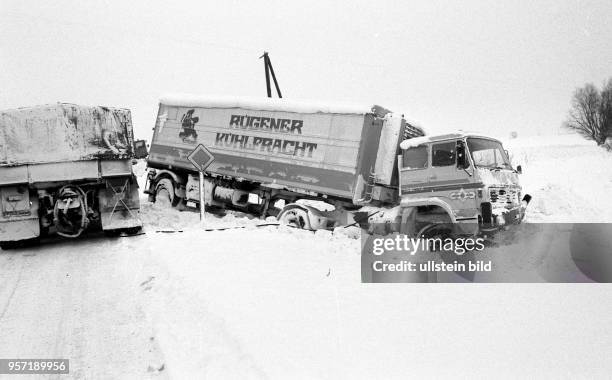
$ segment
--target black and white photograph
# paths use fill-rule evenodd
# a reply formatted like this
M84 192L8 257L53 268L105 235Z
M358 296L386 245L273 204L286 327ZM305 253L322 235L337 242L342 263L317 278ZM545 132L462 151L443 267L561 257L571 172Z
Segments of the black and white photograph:
M464 1L328 1L230 0L226 1L0 0L0 379L609 379L612 375L612 6L610 0Z

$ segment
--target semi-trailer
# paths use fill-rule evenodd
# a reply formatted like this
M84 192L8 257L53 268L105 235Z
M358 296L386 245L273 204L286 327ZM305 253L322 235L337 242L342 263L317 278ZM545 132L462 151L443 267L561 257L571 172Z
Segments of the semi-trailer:
M199 182L197 172L186 156L201 143L215 156L205 174L204 189L206 206L235 209L265 217L273 214L282 222L306 229L327 229L357 223L363 227L375 223L412 222L412 230L419 231L439 223L468 224L486 228L521 220L526 202L522 202L517 170L512 167L506 152L498 140L477 134L460 132L426 137L423 129L399 114L380 106L361 107L290 101L286 99L217 97L186 95L169 95L161 98L148 159L149 172L145 191L152 201L163 201L177 208L199 207Z
M64 103L29 107L0 111L0 245L7 247L24 240L36 239L46 235L56 234L71 238L77 237L85 231L99 229L109 233L126 232L135 232L140 229L138 184L132 171L132 160L135 156L131 112L126 109L97 106L93 107Z

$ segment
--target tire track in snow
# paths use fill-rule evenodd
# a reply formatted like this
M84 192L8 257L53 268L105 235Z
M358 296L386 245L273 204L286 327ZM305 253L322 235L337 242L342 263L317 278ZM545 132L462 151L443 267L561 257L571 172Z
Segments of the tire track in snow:
M46 358L53 357L70 359L71 373L63 378L167 378L165 371L157 371L164 363L141 307L137 279L141 257L132 244L125 244L122 239L85 238L71 241L56 241L36 247L9 251L0 256L0 277L3 288L13 287L11 293L0 290L0 305L4 300L6 305L0 324L0 357L30 358L35 357ZM19 277L15 275L17 266L21 266L22 271ZM11 264L2 266L3 259Z
M20 267L17 277L6 301L0 313L0 326L1 324L3 319L13 299L15 293L18 287L21 280L21 276L23 271L23 263Z

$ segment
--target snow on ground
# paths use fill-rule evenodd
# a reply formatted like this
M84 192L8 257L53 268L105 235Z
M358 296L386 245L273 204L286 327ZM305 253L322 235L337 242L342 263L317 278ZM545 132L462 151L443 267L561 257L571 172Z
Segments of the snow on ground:
M77 240L58 240L32 247L0 252L0 358L39 358L54 359L65 358L70 360L70 374L50 378L73 379L164 379L163 360L151 324L146 323L145 312L142 306L140 285L145 252L140 249L144 236L139 236L133 239L106 239L100 235ZM22 379L38 379L46 377L39 375L20 375Z
M180 235L148 232L144 248L147 259L146 275L151 288L143 292L156 336L164 355L170 377L181 378L197 376L215 379L269 378L326 379L351 378L459 377L565 377L581 376L602 378L612 369L607 358L612 349L612 338L604 333L612 320L609 312L609 288L563 285L488 285L480 287L438 284L360 284L359 240L324 232L316 233L271 227L249 229L206 232L196 229L185 230Z
M410 284L360 284L360 241L341 231L315 233L274 226L255 227L264 221L229 214L223 218L207 215L205 228L242 227L237 229L204 232L196 213L167 210L143 201L143 217L147 226L146 244L140 246L147 258L144 296L148 314L166 360L169 377L246 378L301 378L305 379L439 377L568 377L604 377L611 369L607 356L612 350L612 338L604 333L612 320L609 314L609 289L595 286L547 285L532 286L504 284L480 286ZM514 163L524 165L523 186L535 197L526 219L530 222L612 220L610 201L601 196L612 187L612 156L600 149L575 139L560 138L541 142L514 140L507 147L512 150ZM555 231L546 231L535 239L540 247L556 237ZM155 232L164 230L181 230L175 233ZM530 261L547 259L539 255Z
M143 193L141 214L147 234L119 239L85 238L0 253L0 357L70 357L73 370L70 378L137 378L150 377L228 379L313 379L439 377L448 378L577 378L607 378L612 369L609 357L612 352L610 288L595 284L463 284L361 284L360 242L351 231L319 232L315 233L276 226L257 226L265 221L231 213L221 218L210 214L202 226L197 212L168 209L149 203ZM508 144L515 163L524 164L523 185L535 197L527 216L528 221L611 220L609 195L611 156L607 152L577 140L568 143L558 140L541 142L513 140ZM562 245L554 230L535 235L537 244L546 248L550 240ZM142 162L134 167L143 183L145 170ZM530 260L536 262L547 258L539 255ZM528 249L517 253L528 257Z
M524 174L520 178L524 192L534 196L526 217L526 222L612 222L612 153L576 135L561 135L518 139L505 141L505 146L509 151L514 165L522 165Z

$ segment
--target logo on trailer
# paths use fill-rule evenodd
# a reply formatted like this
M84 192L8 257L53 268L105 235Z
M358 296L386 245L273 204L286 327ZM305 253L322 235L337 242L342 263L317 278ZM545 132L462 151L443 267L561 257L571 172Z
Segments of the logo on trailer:
M199 117L193 115L195 111L194 109L190 109L182 116L181 121L182 130L179 134L179 137L182 138L183 142L195 143L197 139L197 133L195 129L195 124L199 122Z
M454 200L464 201L468 199L475 199L476 197L476 193L472 191L467 192L462 188L461 187L460 191L450 193L450 198Z

